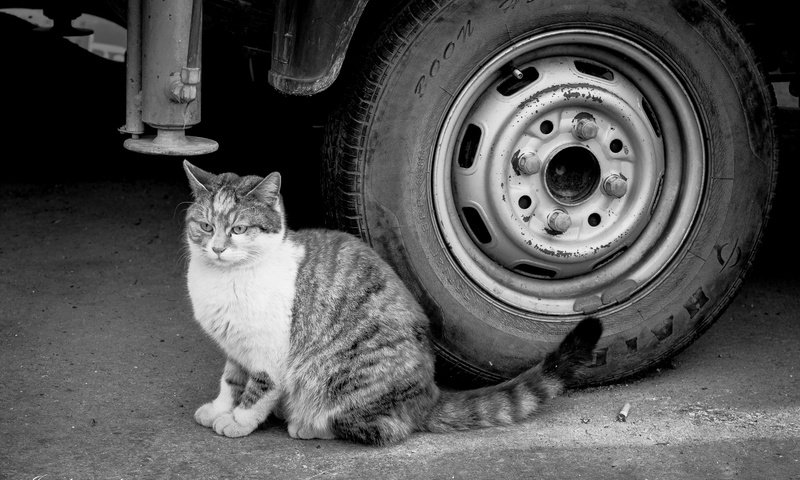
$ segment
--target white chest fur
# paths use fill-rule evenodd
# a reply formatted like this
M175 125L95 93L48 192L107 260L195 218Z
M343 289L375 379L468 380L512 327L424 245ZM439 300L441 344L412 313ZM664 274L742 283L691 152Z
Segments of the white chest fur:
M299 263L303 255L303 249L286 242L259 263L245 267L222 269L210 265L202 259L193 257L190 261L187 278L188 288L196 319L206 332L215 339L227 355L251 371L267 372L274 381L281 382L285 373L290 343L291 314Z

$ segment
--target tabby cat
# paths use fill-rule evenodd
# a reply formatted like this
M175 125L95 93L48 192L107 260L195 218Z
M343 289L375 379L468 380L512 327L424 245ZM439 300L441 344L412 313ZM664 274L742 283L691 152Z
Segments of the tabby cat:
M429 324L424 312L391 268L370 248L349 234L325 230L288 231L286 225L278 172L265 177L209 174L185 161L184 166L195 199L186 214L186 238L190 255L187 278L190 297L197 322L219 345L227 357L217 398L197 409L195 421L228 438L249 435L272 411L285 417L291 438L340 438L368 444L382 445L401 441L415 431L442 432L515 423L530 419L540 403L558 394L579 366L588 362L603 328L598 319L584 318L542 362L515 378L495 386L460 392L441 391L434 382L434 358L429 341Z

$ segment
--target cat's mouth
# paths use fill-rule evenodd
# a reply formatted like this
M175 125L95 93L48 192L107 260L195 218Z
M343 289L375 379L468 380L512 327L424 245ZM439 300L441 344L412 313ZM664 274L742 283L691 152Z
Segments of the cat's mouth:
M226 265L231 263L231 259L226 256L221 255L223 254L213 253L208 253L206 257L212 264L217 265Z
M212 253L208 253L206 256L210 264L220 267L229 267L235 265L241 264L245 260L238 255L228 254L226 252L222 254Z

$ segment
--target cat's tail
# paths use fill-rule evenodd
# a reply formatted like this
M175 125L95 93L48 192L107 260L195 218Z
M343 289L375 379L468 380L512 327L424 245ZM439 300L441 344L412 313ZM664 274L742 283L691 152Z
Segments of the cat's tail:
M563 391L564 382L574 378L577 368L591 362L593 351L602 333L602 325L598 319L591 317L583 320L567 335L556 350L548 354L544 361L514 378L500 384L474 390L454 392L442 392L440 398L422 425L422 430L433 432L442 432L512 424L527 420L535 413L539 405Z

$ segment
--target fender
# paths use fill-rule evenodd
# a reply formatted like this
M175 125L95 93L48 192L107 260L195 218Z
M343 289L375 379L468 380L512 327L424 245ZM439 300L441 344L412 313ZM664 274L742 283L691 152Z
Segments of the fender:
M269 84L283 93L294 95L312 95L328 88L338 76L350 42L362 13L369 0L279 0L276 7L273 37L271 66L268 77Z

